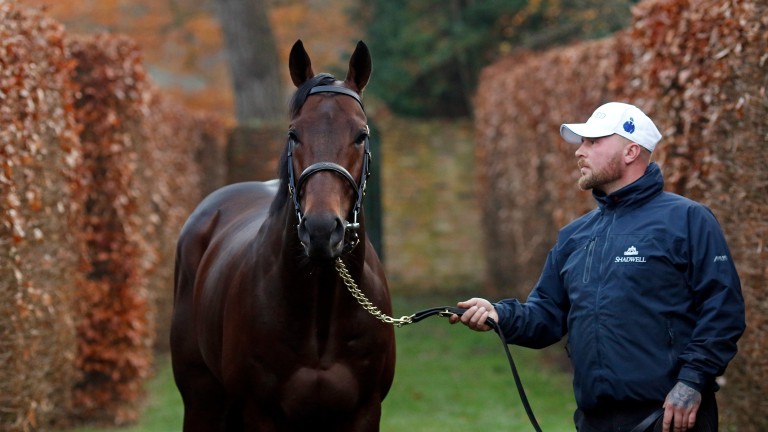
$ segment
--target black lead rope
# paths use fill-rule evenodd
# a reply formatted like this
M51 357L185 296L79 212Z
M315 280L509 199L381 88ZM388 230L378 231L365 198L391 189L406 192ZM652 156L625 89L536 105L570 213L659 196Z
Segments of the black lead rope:
M499 325L491 318L488 317L485 324L492 328L498 335L502 343L508 360L522 404L531 423L536 432L541 432L541 429L535 417L522 384L519 374L503 333ZM438 307L419 311L411 316L411 322L415 323L435 315L443 317L449 317L454 314L461 316L467 309L455 307Z
M503 346L511 369L520 398L529 420L536 432L542 432L540 427L536 419L524 390L519 374L503 333L498 323L491 318L488 317L485 324L492 328L498 334ZM437 315L443 317L449 317L454 314L461 316L467 309L455 307L437 307L423 310L411 315L409 324L421 321L431 316ZM630 432L641 432L645 431L663 415L665 409L661 408L651 414L640 423L633 428Z

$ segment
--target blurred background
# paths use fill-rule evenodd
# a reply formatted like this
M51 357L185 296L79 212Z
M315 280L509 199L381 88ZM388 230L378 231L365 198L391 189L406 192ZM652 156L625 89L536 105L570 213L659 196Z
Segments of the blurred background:
M765 430L768 424L747 413L768 412L768 366L764 354L766 299L756 294L767 280L765 188L768 183L766 101L767 6L759 1L683 0L417 0L0 0L3 88L4 154L2 243L0 333L0 430L59 430L91 424L128 427L132 430L179 430L181 405L168 370L167 344L174 238L192 207L209 191L233 181L273 179L287 124L287 103L293 90L286 62L291 45L301 38L316 70L342 75L357 40L364 40L372 52L374 72L363 97L373 132L375 181L365 204L370 233L386 265L397 316L476 295L524 298L534 283L559 227L593 207L590 195L578 190L571 148L561 143L556 128L564 121L582 121L603 101L626 98L657 118L670 146L654 154L666 174L667 188L710 205L723 224L738 263L749 308L750 328L740 346L742 351L724 380L724 426L733 431ZM398 369L393 393L386 401L382 429L453 430L462 424L507 429L527 429L496 341L436 324L418 328L398 330ZM538 352L521 351L545 431L572 430L569 365L561 345ZM460 383L470 378L492 383L493 402L464 401ZM441 383L434 394L423 389Z

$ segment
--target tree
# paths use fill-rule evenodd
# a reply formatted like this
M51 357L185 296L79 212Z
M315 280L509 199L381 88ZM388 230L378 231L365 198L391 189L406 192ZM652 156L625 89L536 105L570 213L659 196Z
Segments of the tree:
M235 96L235 113L239 124L245 125L261 121L268 121L285 118L285 100L279 72L279 60L275 40L268 17L268 3L264 0L216 0L219 18L228 56Z
M471 114L471 100L480 70L499 56L518 48L542 49L574 40L604 36L628 24L630 17L629 7L637 0L423 0L416 2L409 0L371 0L354 11L354 19L366 23L367 39L378 61L376 78L368 90L382 99L396 112L403 115L449 117L466 116Z

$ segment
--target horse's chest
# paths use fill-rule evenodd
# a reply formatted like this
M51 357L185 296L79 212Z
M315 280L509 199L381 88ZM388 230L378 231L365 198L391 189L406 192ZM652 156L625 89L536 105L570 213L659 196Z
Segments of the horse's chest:
M315 410L320 411L349 411L357 405L360 392L359 383L355 373L348 367L341 363L334 363L329 367L320 369L307 367L303 367L296 370L280 388L280 402L283 409L288 416L305 415Z
M375 372L381 368L380 350L375 349L379 341L374 333L363 335L347 334L348 328L322 331L311 327L305 327L294 325L293 331L273 329L280 337L268 345L261 345L254 351L250 362L252 377L261 382L254 387L266 392L270 398L279 395L280 404L285 412L308 413L315 408L323 412L332 411L346 412L358 405L361 396L377 386L376 382L379 374Z

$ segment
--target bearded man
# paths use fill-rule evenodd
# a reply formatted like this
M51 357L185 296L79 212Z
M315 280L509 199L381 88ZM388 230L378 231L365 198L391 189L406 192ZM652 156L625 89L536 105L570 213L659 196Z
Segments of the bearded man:
M556 245L549 252L542 274L525 302L510 298L493 303L478 297L457 304L468 309L461 317L453 315L450 322L461 322L473 330L486 331L489 316L499 324L509 343L534 348L544 348L568 336L567 348L574 372L573 385L577 408L573 418L578 432L717 431L716 377L722 375L737 350L737 342L745 328L745 311L740 282L720 225L708 207L665 190L661 169L650 157L662 136L652 120L636 106L613 101L600 106L585 123L563 124L559 131L564 140L579 147L575 152L580 175L579 188L591 191L599 207L561 228Z

